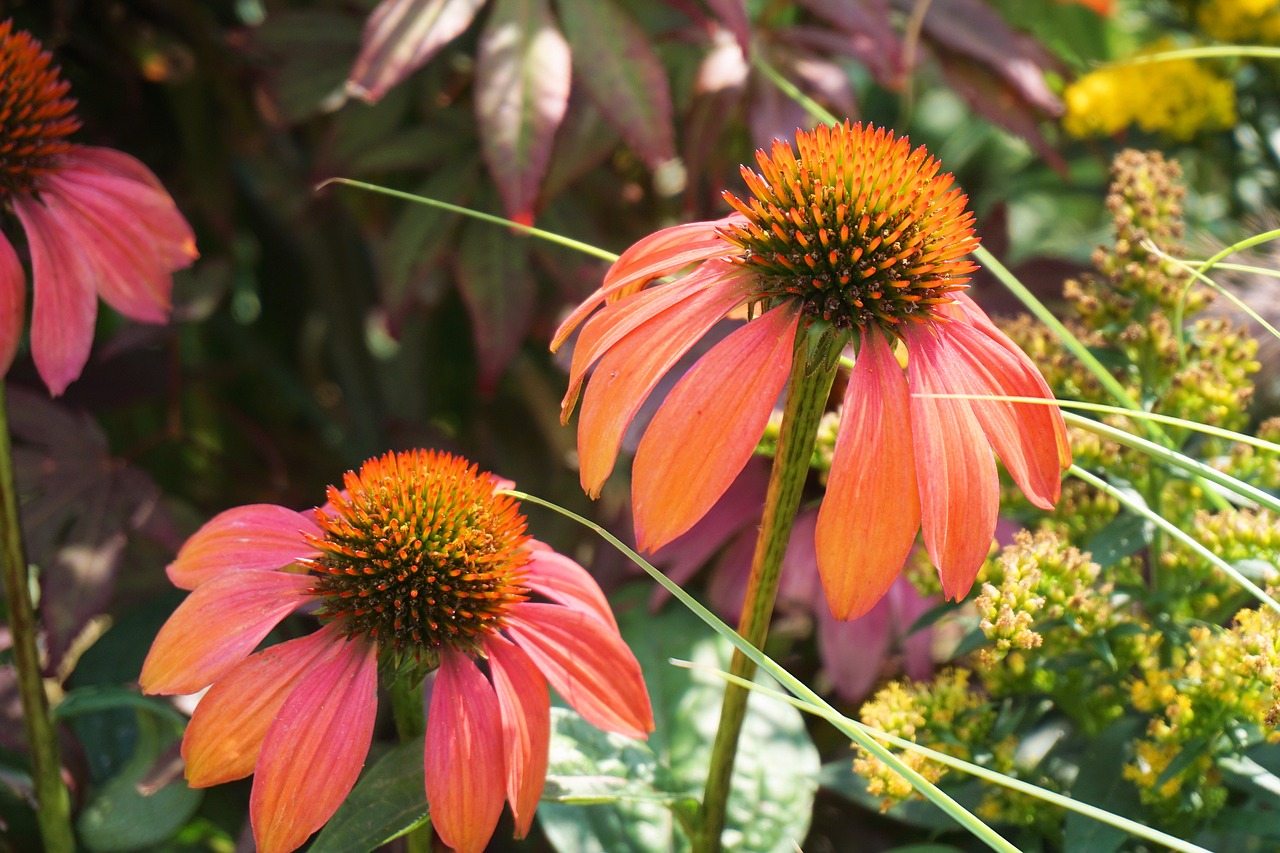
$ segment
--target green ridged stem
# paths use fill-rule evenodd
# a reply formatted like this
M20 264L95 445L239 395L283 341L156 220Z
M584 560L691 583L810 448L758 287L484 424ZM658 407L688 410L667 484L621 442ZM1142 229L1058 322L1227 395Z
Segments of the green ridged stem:
M426 730L424 702L421 682L416 679L393 676L389 689L393 718L399 741L406 743L424 735ZM406 843L407 853L431 853L433 833L429 819L403 836Z

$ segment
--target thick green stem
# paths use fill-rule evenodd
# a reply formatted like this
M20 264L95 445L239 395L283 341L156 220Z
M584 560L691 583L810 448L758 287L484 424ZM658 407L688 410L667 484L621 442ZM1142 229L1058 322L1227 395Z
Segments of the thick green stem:
M25 731L30 750L39 825L46 853L73 853L75 845L71 821L69 793L61 775L60 751L44 687L36 641L37 624L28 576L28 566L19 515L4 384L0 381L0 534L3 563L4 590L8 606L13 658L22 706Z
M396 677L391 681L390 694L393 717L400 743L406 743L424 735L426 726L421 682L410 684L408 678ZM430 853L432 846L431 824L427 822L404 835L408 853Z
M781 565L808 473L817 430L835 374L842 340L825 334L812 354L805 328L798 333L779 441L770 478L763 517L746 591L738 633L756 648L763 649L769 628L780 577ZM701 809L694 849L706 853L719 852L726 808L741 726L745 717L748 690L731 683L726 688ZM731 674L749 680L757 667L743 654L735 649L730 668Z

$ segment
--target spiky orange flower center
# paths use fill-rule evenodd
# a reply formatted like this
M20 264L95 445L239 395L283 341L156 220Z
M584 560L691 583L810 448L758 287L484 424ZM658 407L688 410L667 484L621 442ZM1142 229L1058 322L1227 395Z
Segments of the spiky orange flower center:
M758 273L761 302L769 303L799 298L806 316L825 319L839 328L865 330L874 325L891 332L903 322L928 320L934 306L953 301L951 293L963 289L976 265L963 258L977 246L966 196L952 186L952 175L938 175L939 163L920 146L912 151L906 138L896 139L886 130L847 124L797 134L798 157L787 142L775 142L771 153L757 152L760 174L743 167L742 174L754 197L744 201L726 192L725 199L749 220L747 224L727 226L722 236L743 250L740 262Z
M0 198L18 192L28 192L35 188L41 175L57 168L57 159L71 147L66 137L78 128L80 123L71 113L77 102L67 96L70 84L60 79L60 70L51 64L51 55L41 49L40 43L25 32L13 32L11 20L0 24Z
M527 562L525 520L513 498L494 494L494 480L464 460L444 453L419 450L383 455L344 475L345 494L330 486L328 493L331 509L321 508L315 514L324 534L310 539L321 555L308 563L319 576L313 592L323 597L322 617L342 618L352 636L366 635L397 655L432 658L442 646L475 652L485 636L501 627L506 610L527 596L521 583Z

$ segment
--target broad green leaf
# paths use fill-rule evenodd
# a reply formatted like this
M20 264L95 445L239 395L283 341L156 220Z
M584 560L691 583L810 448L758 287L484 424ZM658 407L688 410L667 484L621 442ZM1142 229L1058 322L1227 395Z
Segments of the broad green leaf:
M669 665L671 657L722 670L728 668L730 645L709 633L697 617L683 608L671 608L654 615L639 607L618 614L622 631L641 664L654 708L656 728L645 751L653 755L653 766L634 760L634 778L654 788L659 797L646 794L643 803L644 821L630 813L641 810L641 798L633 791L628 800L581 808L579 815L558 806L542 817L544 828L559 850L686 850L689 844L672 813L649 804L666 799L683 814L691 814L693 805L701 798L723 692L723 683L712 675ZM792 852L803 842L809 826L820 763L798 710L763 696L751 696L742 732L723 838L725 851ZM582 779L571 784L602 792L612 785L629 790L618 781L591 786Z
M651 169L674 157L674 139L671 98L666 74L645 33L633 18L612 0L558 0L561 20L571 48L577 78L610 122Z
M416 827L428 819L424 777L424 738L420 737L391 749L363 774L350 794L321 831L310 848L311 853L358 853L372 850Z
M148 711L137 713L138 738L135 752L120 773L90 793L88 800L77 821L77 829L85 848L93 853L107 853L136 850L160 843L178 832L199 806L203 792L189 788L180 778L151 793L144 794L139 789L151 774L162 754L177 739L170 722L159 720Z
M1085 548L1092 556L1093 561L1105 569L1145 547L1150 541L1154 528L1150 522L1140 516L1123 513L1116 517L1093 536Z
M546 0L496 0L481 37L477 57L475 103L483 154L502 196L509 218L532 224L540 184L546 172L554 138L567 110L571 76L571 61L568 43L557 27Z
M482 394L492 391L505 368L522 344L532 322L536 284L529 268L529 239L484 223L468 222L463 229L457 271L462 296L472 320Z
M75 688L68 692L62 700L52 711L53 718L60 722L79 715L111 710L132 709L146 712L171 722L179 729L186 725L186 717L165 700L140 694L134 689L122 686L110 685Z
M1136 789L1123 776L1123 766L1128 761L1130 744L1141 729L1141 720L1126 718L1115 723L1090 742L1079 759L1079 770L1070 792L1073 798L1102 807L1121 815L1139 817L1141 810ZM1119 849L1130 838L1125 831L1072 812L1067 815L1064 824L1064 850L1068 853L1110 853Z

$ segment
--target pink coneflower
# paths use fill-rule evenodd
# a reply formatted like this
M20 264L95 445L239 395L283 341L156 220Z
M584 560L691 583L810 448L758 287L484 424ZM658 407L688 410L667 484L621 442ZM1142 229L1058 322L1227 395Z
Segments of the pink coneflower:
M327 504L311 515L259 504L226 511L209 522L187 542L167 571L176 586L194 590L161 630L144 664L140 682L147 693L186 694L211 686L196 708L181 747L189 783L200 788L255 774L249 812L259 851L293 851L328 820L355 783L371 743L379 664L392 673L438 666L428 715L425 754L426 793L433 825L445 843L463 853L484 849L508 800L519 837L528 832L545 779L550 731L548 682L588 721L606 730L643 739L654 725L639 665L623 641L603 593L582 567L525 535L525 521L514 498L494 492L503 483L459 458L427 450L384 455L345 475L343 492L330 487ZM250 653L278 622L302 605L318 602L323 628L308 636Z
M169 313L173 271L189 266L197 256L191 229L155 176L136 159L115 150L71 144L65 138L80 126L72 112L77 101L66 96L69 88L39 42L7 21L0 23L0 204L12 210L25 232L32 264L33 296L31 343L35 365L51 393L57 396L80 375L91 348L99 295L124 316L143 322L166 323ZM8 370L21 338L25 319L25 275L11 240L0 230L0 375Z
M894 582L920 529L949 598L966 595L991 544L998 505L998 480L992 449L1031 501L1045 509L1055 504L1070 456L1061 415L1051 406L939 398L937 393L1053 397L1033 365L962 291L975 265L964 257L977 246L965 197L926 152L882 129L846 124L797 134L798 156L784 141L756 154L762 173L741 170L753 199L724 195L737 212L721 221L692 223L662 230L634 244L610 269L601 288L574 311L555 335L553 350L587 319L575 348L562 415L566 422L593 367L582 402L578 435L582 485L595 496L611 471L623 433L657 381L718 320L745 307L751 319L715 346L680 380L651 421L633 459L632 503L639 545L653 551L690 528L720 497L750 458L789 375L797 334L812 339L823 333L846 336L857 355L845 395L834 459L815 534L818 564L829 605L839 619L866 613ZM692 265L694 270L672 281L663 279Z

